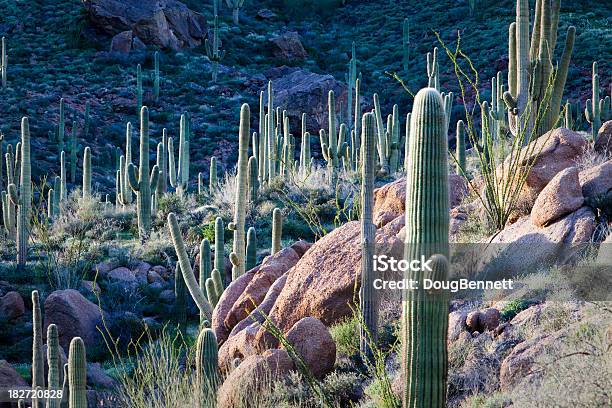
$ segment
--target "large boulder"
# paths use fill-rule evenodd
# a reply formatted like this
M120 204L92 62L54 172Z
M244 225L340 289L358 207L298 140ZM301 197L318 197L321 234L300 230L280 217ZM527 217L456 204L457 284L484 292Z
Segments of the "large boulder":
M532 222L538 227L542 227L574 211L583 205L584 199L579 181L578 170L576 167L570 167L558 173L548 184L537 197L531 215Z
M275 57L283 61L294 63L304 60L308 55L302 44L298 33L294 31L288 31L270 38L270 41L273 45L273 53Z
M609 120L602 125L598 132L597 139L594 144L594 150L601 154L612 155L612 120Z
M579 174L579 179L583 194L588 204L592 206L601 208L601 205L605 200L612 201L612 159L593 167L582 170Z
M72 289L54 291L46 299L44 305L44 333L46 333L47 327L52 323L57 325L59 336L59 342L64 350L68 350L70 342L74 337L81 337L84 341L86 346L97 346L103 344L103 339L98 331L97 327L101 327L102 315L98 306L85 298L77 291Z
M25 305L23 300L21 296L18 292L14 291L7 292L7 294L0 298L0 318L4 318L10 320L16 319L24 315L25 311Z
M293 361L285 350L275 349L267 351L261 355L253 355L243 360L238 367L233 370L225 380L217 394L217 408L232 408L244 406L257 406L253 399L254 395L245 395L245 390L248 390L256 394L258 388L259 388L269 381L271 382L285 378L294 367ZM250 398L249 402L244 400L245 397Z
M581 156L587 146L585 137L575 132L564 128L558 128L548 132L521 149L518 159L512 156L508 156L503 164L498 165L497 174L502 178L512 178L515 182L518 181L516 175L508 175L508 169L517 167L511 165L513 161L518 161L518 173L529 172L520 193L520 206L531 209L538 195L551 180L561 171L576 164L576 160Z
M5 360L0 360L0 389L11 389L24 387L28 387L29 385L17 371ZM16 406L16 403L12 404L7 402L0 402L0 408L8 408Z
M328 91L333 90L335 94L336 111L340 110L341 106L346 106L347 89L345 84L337 80L331 75L324 75L315 73L299 68L284 67L274 68L266 72L266 75L273 83L275 105L287 111L292 128L299 129L301 125L301 113L306 113L307 124L306 129L312 135L318 135L319 129L328 127Z
M207 28L206 19L201 15L191 10L184 4L176 0L83 0L90 22L99 30L113 36L122 32L131 31L133 36L138 38L147 45L152 45L177 50L183 48L192 48L202 44L207 35Z
M225 326L225 320L237 299L241 296L243 292L259 268L259 265L231 282L229 286L224 291L213 311L211 327L215 333L218 343L221 344L227 340L231 330Z
M299 321L287 332L286 337L287 341L301 358L314 376L321 378L333 370L336 357L336 345L327 328L320 320L312 317L305 317Z

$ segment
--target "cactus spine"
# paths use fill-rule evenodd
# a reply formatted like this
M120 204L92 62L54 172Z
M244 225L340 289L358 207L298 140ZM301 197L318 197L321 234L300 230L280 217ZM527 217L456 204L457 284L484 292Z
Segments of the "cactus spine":
M235 203L234 220L230 227L234 232L233 247L233 251L230 257L233 265L232 272L232 279L234 280L245 273L245 219L246 215L248 155L250 131L250 112L248 104L243 104L241 108L240 119L239 142L239 149L237 167L237 185Z
M203 408L210 406L209 398L215 400L216 390L219 384L218 349L216 337L213 330L204 327L199 334L196 344L196 382L200 393L200 407Z
M271 254L274 255L282 249L281 237L282 239L282 223L283 225L282 212L278 207L273 210L272 225L272 241Z
M39 294L37 290L32 291L33 319L33 334L32 357L32 388L45 387L44 370L43 343L42 336L42 317ZM39 405L37 400L33 400L33 406L38 407Z
M79 337L76 337L71 340L69 349L68 364L69 408L87 408L86 385L86 352L83 340Z
M7 86L7 69L8 61L6 45L6 41L5 37L2 37L1 42L1 50L0 65L0 69L2 88L6 88Z
M376 227L373 223L374 189L376 158L376 139L374 125L375 119L373 113L365 113L362 119L362 148L363 156L361 192L361 249L362 253L361 264L360 307L363 316L363 323L360 327L360 346L361 354L371 358L370 341L376 340L378 314L377 295L373 285L375 274L373 263L375 248Z
M196 281L194 273L189 260L175 213L170 213L168 216L168 225L177 256L184 281L190 293L201 313L209 323L212 321L212 307Z
M447 143L447 133L443 102L439 92L431 87L419 91L415 98L411 120L406 190L406 230L404 258L408 260L418 259L423 256L428 259L435 254L449 255L448 241L449 221ZM404 380L403 407L441 407L445 405L447 368L447 331L448 305L443 302L433 307L421 285L420 289L407 291L403 299L402 336L402 371ZM407 278L422 282L423 271L408 272Z
M19 270L24 268L27 260L27 248L29 235L31 210L32 192L30 150L30 134L28 118L23 116L21 124L20 167L19 188L13 183L8 186L8 195L13 204L17 206L17 262Z
M151 195L152 189L156 187L158 182L159 172L157 165L155 165L149 174L149 114L147 106L143 106L141 110L140 149L140 160L138 174L135 166L131 163L128 164L128 179L130 186L137 196L138 229L141 240L145 240L149 235L151 227Z
M57 390L60 389L61 375L61 364L59 352L59 343L57 326L54 324L50 324L47 329L47 353L48 375L48 388ZM60 400L53 398L49 398L47 401L47 408L60 408Z
M91 150L89 146L84 149L83 166L83 189L82 193L84 198L91 197Z

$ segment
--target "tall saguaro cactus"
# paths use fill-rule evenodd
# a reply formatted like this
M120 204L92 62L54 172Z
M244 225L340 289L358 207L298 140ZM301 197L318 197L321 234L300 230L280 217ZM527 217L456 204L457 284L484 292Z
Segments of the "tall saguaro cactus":
M17 206L17 260L18 268L22 269L26 265L31 213L32 190L31 173L30 142L30 134L28 118L23 116L21 124L20 162L21 166L19 181L19 188L14 184L8 185L8 192L10 200Z
M68 362L68 373L69 399L68 408L87 408L87 398L86 393L87 374L86 351L84 342L80 337L76 337L71 340L69 349Z
M169 158L170 176L170 183L176 190L179 195L187 192L189 184L190 150L190 128L188 114L182 114L180 119L179 134L178 168L175 171L174 151L172 138L169 139L169 150L168 154Z
M39 294L37 290L32 291L33 319L32 323L33 327L32 366L32 388L43 387L45 386L44 373L44 359L42 345L43 347L42 332L42 317ZM38 403L33 401L33 406L38 407Z
M465 126L463 120L458 120L456 127L456 164L456 173L460 175L464 174L466 171L466 159L465 136Z
M5 37L1 37L1 45L0 68L0 72L2 88L6 88L7 84L7 69L8 61L6 45L6 41Z
M593 141L597 140L598 133L602 120L602 111L605 105L605 99L600 99L599 79L598 70L598 63L593 61L592 70L592 98L586 100L585 115L586 119L591 125L591 129ZM610 102L608 99L608 105Z
M148 238L151 227L151 199L152 191L157 185L159 174L159 170L157 165L154 166L151 172L149 172L149 114L147 106L143 106L141 110L140 120L141 124L140 135L140 160L138 174L135 166L130 162L128 166L128 179L130 186L137 196L138 229L141 240Z
M83 183L82 190L83 198L87 198L91 196L91 150L89 146L84 149L83 166L83 180L82 185Z
M345 157L348 152L348 145L344 139L345 135L345 132L338 132L337 125L337 121L335 107L335 96L333 90L330 90L328 94L328 133L326 134L324 130L320 130L320 140L323 157L326 160L328 168L331 174L332 181L332 185L336 185L337 171L341 158Z
M225 53L219 51L219 40L218 17L215 13L213 23L213 35L212 44L209 42L208 37L205 41L205 48L208 59L212 62L212 80L215 84L217 82L219 67L219 63L223 58Z
M282 249L282 231L283 219L281 210L278 208L273 209L272 226L272 239L271 254L274 255Z
M362 120L362 150L363 158L362 166L361 205L362 209L361 216L361 276L360 299L360 308L363 315L363 323L360 329L360 346L361 354L371 358L370 342L376 340L378 313L377 292L374 288L375 271L373 265L375 246L376 227L373 223L374 187L376 168L376 138L374 125L375 119L373 113L365 113Z
M245 225L247 194L248 158L250 131L250 112L248 104L242 104L240 115L239 146L237 168L237 185L235 203L234 219L229 228L234 231L233 250L230 259L233 265L232 272L232 278L236 279L245 273Z
M406 188L406 230L404 258L409 261L423 257L428 259L435 254L449 255L448 237L449 225L447 134L443 101L438 91L432 88L426 88L419 91L415 97L411 120ZM437 304L433 308L422 285L424 271L408 272L405 278L420 281L419 289L406 291L403 296L402 337L402 372L405 383L403 389L403 406L414 408L441 407L445 406L447 368L447 348L445 323L448 316L448 304Z
M59 342L57 326L54 324L50 324L47 329L47 353L48 375L47 385L49 389L60 389L61 375L61 363L59 349ZM60 408L60 400L56 398L49 398L47 401L47 408Z
M221 217L217 217L215 221L215 236L214 249L215 247L214 256L214 268L221 272L225 271L225 259L224 261L225 254L224 223Z

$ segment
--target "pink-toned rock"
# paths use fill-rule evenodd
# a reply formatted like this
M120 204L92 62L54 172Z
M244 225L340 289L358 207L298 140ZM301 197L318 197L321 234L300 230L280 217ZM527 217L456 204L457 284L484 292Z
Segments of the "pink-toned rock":
M598 132L597 139L594 144L594 150L601 154L612 155L612 120L609 120L602 125Z
M472 331L476 331L479 330L480 326L480 311L476 310L469 313L466 318L466 324L468 328Z
M23 387L27 387L29 386L27 382L21 376L6 360L0 360L0 388L5 389L10 388ZM0 406L2 406L1 402Z
M242 293L235 302L225 319L224 324L227 329L231 331L234 326L247 317L252 310L263 301L271 285L281 276L297 263L300 258L296 251L290 247L286 247L277 253L273 255L266 257Z
M481 331L491 331L495 329L499 324L501 316L500 311L496 308L488 308L480 311L479 322Z
M581 171L579 175L580 184L582 188L582 193L589 204L595 205L597 201L607 198L608 200L612 200L612 159L593 167Z
M583 205L584 199L579 181L578 170L576 167L569 167L556 175L539 194L535 202L531 215L532 222L537 226L542 227L574 211Z
M287 274L287 281L270 313L270 317L282 331L286 331L304 317L311 316L321 320L327 327L352 314L350 306L355 292L359 288L360 278L359 270L361 258L360 243L360 222L354 221L343 225L331 232L315 243ZM403 245L396 236L386 236L379 230L376 237L377 245L377 252L398 257L402 255Z
M292 62L304 60L308 55L302 44L298 33L294 31L290 31L271 38L270 41L274 44L273 53L275 57L285 61L290 61Z
M302 359L314 376L321 378L333 370L336 357L336 346L326 326L318 319L311 317L305 317L296 323L286 334L286 338L296 352Z
M449 176L449 200L451 208L458 206L468 194L468 184L463 176L451 173Z
M212 322L211 328L214 330L217 340L220 345L227 340L230 330L225 326L224 321L236 301L241 295L259 268L259 265L257 267L246 273L230 283L230 284L224 291L213 311Z
M557 173L576 164L576 159L580 157L586 148L586 139L581 135L566 128L559 128L550 131L532 142L521 150L518 162L519 167L516 171L523 172L528 171L528 166L532 165L531 169L521 190L519 203L531 209L538 195ZM511 168L511 162L518 159L510 156L505 159L503 170L501 163L496 172L501 177L506 178L508 169Z
M7 293L7 294L0 298L0 317L11 320L21 317L25 314L25 305L23 300L20 294L16 291L12 291Z
M285 378L294 367L293 361L285 350L275 349L266 351L263 355L255 355L245 358L228 376L219 390L217 396L217 408L233 408L250 405L243 400L245 393L245 389L255 393L268 381L275 381Z
M99 307L82 296L78 291L71 289L66 289L53 292L46 299L44 305L44 333L46 333L47 327L52 323L56 324L58 328L59 338L60 345L66 350L68 350L70 341L75 337L81 337L84 341L86 346L99 346L103 340L97 329L101 324L101 320L102 316Z
M236 334L228 338L221 346L218 353L219 366L222 371L228 371L235 359L241 359L254 355L259 354L265 350L265 348L259 348L257 335L261 327L260 323L254 322Z
M448 324L448 341L454 341L458 339L461 333L466 331L467 327L466 321L468 315L465 311L457 310L449 313Z

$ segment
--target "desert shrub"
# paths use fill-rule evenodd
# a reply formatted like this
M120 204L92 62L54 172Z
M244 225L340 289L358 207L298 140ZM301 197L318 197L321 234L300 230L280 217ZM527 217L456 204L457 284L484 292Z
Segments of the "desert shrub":
M336 350L339 355L352 356L359 352L359 324L357 320L353 319L346 319L341 322L336 324L330 328L330 333L336 345Z
M501 319L504 321L509 321L513 319L517 314L535 304L536 302L528 300L522 299L516 299L511 301L501 310Z

